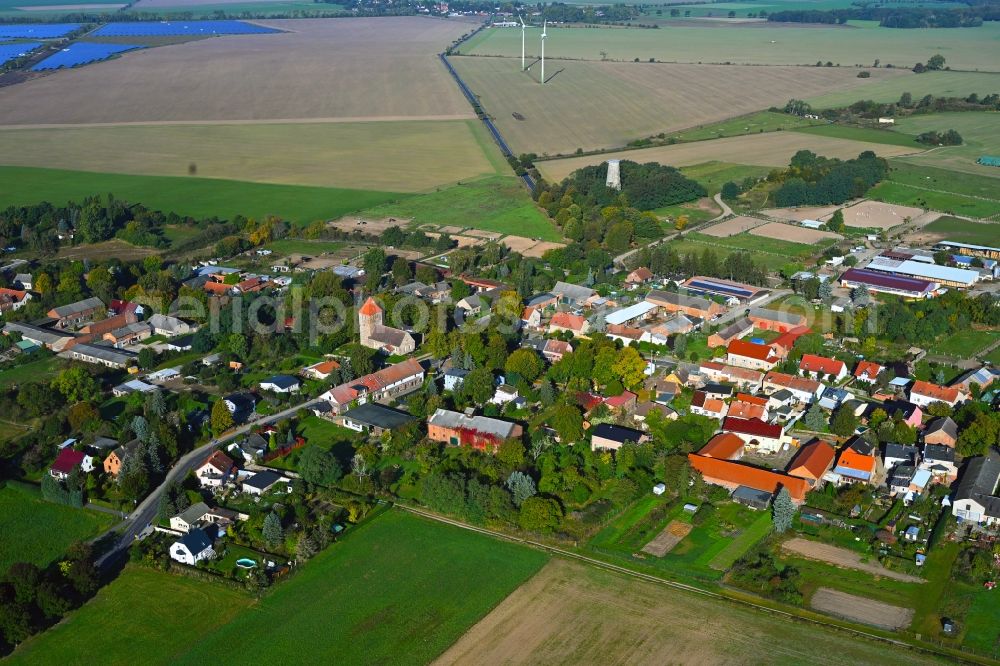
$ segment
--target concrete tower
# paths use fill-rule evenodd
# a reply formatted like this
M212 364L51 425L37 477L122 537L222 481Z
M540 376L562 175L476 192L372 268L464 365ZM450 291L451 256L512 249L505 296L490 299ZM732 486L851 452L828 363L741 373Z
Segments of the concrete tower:
M373 346L373 340L376 329L382 327L383 323L383 311L370 296L358 311L358 323L360 344L367 347Z
M614 159L612 160L608 160L608 166L606 182L606 187L621 191L620 172L620 160Z

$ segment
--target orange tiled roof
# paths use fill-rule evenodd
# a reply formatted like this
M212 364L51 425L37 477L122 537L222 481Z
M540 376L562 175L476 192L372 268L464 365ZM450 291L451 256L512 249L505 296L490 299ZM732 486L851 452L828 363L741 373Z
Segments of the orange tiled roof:
M880 364L869 361L860 361L857 366L854 372L855 377L867 376L873 378L882 372L883 368Z
M359 315L370 316L376 315L383 312L373 298L369 297L359 310Z
M586 320L581 316L568 313L556 313L552 318L550 325L575 331L582 331Z
M765 361L773 360L773 353L770 347L742 340L733 340L729 342L727 349L728 353L754 359Z
M811 372L816 372L831 375L838 375L846 368L842 361L838 360L811 354L804 354L801 359L799 369Z
M873 474L875 467L875 458L870 455L864 455L859 453L852 448L848 447L841 452L840 457L836 466Z
M958 400L960 391L957 387L943 387L926 381L916 380L911 389L911 394L914 393L939 401L953 403Z
M823 441L816 441L802 448L789 468L790 475L817 480L830 469L834 461L835 451L831 445Z
M803 479L732 461L706 457L696 454L689 454L689 460L693 469L699 472L708 480L713 480L736 486L745 486L758 490L775 493L782 487L786 488L793 500L799 502L803 501L809 489L807 482Z
M742 439L735 435L730 433L723 433L713 436L697 454L703 456L720 459L731 460L735 457L737 453L743 449L745 445Z

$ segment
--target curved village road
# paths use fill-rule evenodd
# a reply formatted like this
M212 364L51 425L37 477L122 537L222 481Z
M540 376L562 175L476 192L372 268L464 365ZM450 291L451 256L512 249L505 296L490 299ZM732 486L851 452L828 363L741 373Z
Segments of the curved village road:
M182 479L200 463L211 450L241 436L254 427L289 416L318 402L318 397L292 406L278 413L242 425L182 456L166 475L162 483L149 494L124 521L109 530L95 540L100 540L110 533L117 532L119 536L110 549L95 560L98 567L103 566L123 550L128 548L142 530L152 523L158 509L159 498L171 484Z

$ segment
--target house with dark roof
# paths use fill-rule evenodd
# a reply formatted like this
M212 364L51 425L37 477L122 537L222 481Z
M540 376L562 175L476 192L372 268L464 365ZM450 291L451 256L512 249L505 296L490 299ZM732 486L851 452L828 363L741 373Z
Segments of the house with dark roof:
M710 335L707 340L707 347L713 348L726 346L734 340L740 339L753 332L753 324L748 318L740 318L717 332Z
M53 327L62 329L73 328L79 325L99 318L103 318L107 311L102 299L91 297L80 301L53 308L47 313L48 317L55 320Z
M212 559L215 555L212 545L212 541L202 528L194 528L189 531L180 539L171 544L169 551L171 559L187 565L194 566L197 562L208 559Z
M415 421L415 417L405 412L376 403L366 403L345 412L341 418L344 426L357 432L367 432L375 436L380 436L385 432L395 430Z
M645 300L658 306L668 312L677 312L702 319L710 319L725 312L725 307L709 299L680 293L657 290L652 290L646 295Z
M948 447L954 449L957 441L958 433L958 427L954 420L949 417L939 417L929 422L923 432L923 441L925 445L938 445Z
M950 484L957 479L958 473L956 462L956 453L954 448L942 445L927 444L924 448L923 455L919 468L930 472L935 481Z
M242 459L246 462L252 462L262 458L268 452L269 444L268 440L258 433L248 433L241 439L232 443L227 447L227 451L237 457Z
M484 416L471 416L451 410L437 409L427 422L428 430L428 439L445 443L452 446L460 446L495 453L504 441L522 437L523 429L520 424Z
M253 394L245 392L239 392L226 395L223 399L233 418L234 422L239 423L245 422L254 411L257 403L257 399Z
M756 329L775 331L783 333L806 325L807 321L803 315L795 313L773 310L762 308L751 308L748 317Z
M792 442L792 438L786 437L783 424L770 424L755 418L745 419L728 417L723 420L722 431L732 433L742 439L749 448L757 451L773 453L777 452Z
M261 381L259 385L260 390L284 394L299 392L300 384L297 378L290 375L275 375Z
M1000 499L997 495L997 487L1000 480L1000 451L992 447L985 456L975 457L969 460L963 472L952 502L952 514L961 521L965 521L993 526L1000 524Z
M876 410L883 410L890 418L894 418L898 415L906 424L916 428L921 424L923 413L920 407L910 402L902 400L887 400L880 404L876 403L866 403L861 416L866 421L870 419Z
M242 484L242 491L249 494L256 495L262 495L270 491L283 491L290 494L292 491L291 481L277 472L270 470L265 470L252 475L244 480Z
M904 465L915 467L919 461L919 451L917 447L912 445L905 445L891 442L884 445L883 459L883 463L886 469L891 470L897 466Z
M639 430L608 423L601 423L590 429L592 450L607 450L616 451L627 442L642 443L649 440L649 435Z

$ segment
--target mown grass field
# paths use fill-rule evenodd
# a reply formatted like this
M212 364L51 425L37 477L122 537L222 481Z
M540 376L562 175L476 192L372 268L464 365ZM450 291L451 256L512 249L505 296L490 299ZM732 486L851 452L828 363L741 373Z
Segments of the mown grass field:
M996 246L1000 235L1000 223L978 223L951 217L942 217L926 226L924 230L940 234L948 240L973 244Z
M375 218L392 217L410 219L413 225L430 224L473 228L558 242L562 238L556 227L534 203L520 180L512 176L493 176L466 182L430 193L374 207L361 213L362 217Z
M189 646L231 621L242 612L252 613L253 599L245 593L205 581L200 581L143 568L127 568L118 578L98 593L94 599L56 626L26 642L10 658L11 664L86 664L95 663L120 665L143 664L170 664ZM234 646L218 644L217 654L231 654Z
M939 71L920 74L906 74L896 77L881 79L861 79L865 82L860 88L827 92L805 99L815 108L820 109L847 106L857 101L869 99L878 102L896 102L904 92L910 92L914 100L918 100L928 94L938 97L965 97L972 93L976 93L981 96L1000 91L1000 74L991 72L951 71Z
M0 371L0 388L6 389L14 385L30 381L46 381L56 375L65 365L64 361L53 355L32 362Z
M922 207L949 213L978 218L987 218L1000 214L1000 193L997 189L997 179L988 176L957 172L939 168L912 164L894 158L891 162L892 168L888 178L869 191L868 196L890 203ZM983 228L973 224L972 229L974 233Z
M826 122L807 119L799 116L769 111L762 111L755 113L741 116L714 123L672 133L666 135L666 140L673 139L680 141L696 141L721 138L766 132L789 130L813 126Z
M511 592L541 568L549 558L542 553L449 526L421 519L401 511L389 511L329 548L255 606L196 643L182 642L184 649L173 664L205 664L224 646L230 658L277 663L308 646L307 660L316 663L372 663L423 664L435 658Z
M951 129L957 130L963 139L963 145L939 147L921 154L907 157L908 162L990 177L998 180L994 195L1000 190L1000 168L978 165L975 160L984 155L1000 156L1000 112L953 112L911 116L897 121L897 131L915 136L930 131L944 132Z
M271 184L193 177L144 176L121 173L95 173L87 171L0 166L0 177L6 186L0 190L0 209L12 205L27 205L48 201L56 205L63 205L69 201L81 201L84 197L112 193L119 199L143 204L151 208L199 218L214 217L229 219L239 214L259 219L271 213L299 223L336 218L348 213L388 201L404 199L408 195L390 192Z
M1000 26L988 22L981 27L958 30L923 29L856 28L849 26L797 27L764 25L756 26L671 26L659 29L549 27L546 49L547 58L579 58L599 60L603 50L609 59L625 61L655 59L668 62L685 62L814 65L818 60L853 68L856 64L870 66L879 58L883 67L888 64L908 68L937 52L943 53L952 69L997 71L1000 67L995 57L995 45L1000 32ZM462 48L463 53L511 56L520 55L520 30L485 30ZM528 32L529 54L538 52L540 28Z
M539 86L537 65L527 73L521 72L518 40L517 57L452 57L450 61L491 117L515 153L532 152L542 155L573 154L578 148L586 151L624 146L634 140L720 122L775 106L782 106L790 99L858 85L857 73L840 68L773 67L769 68L690 64L632 63L570 60L546 62L547 83ZM742 133L746 124L731 124L732 133ZM898 76L895 72L883 70L875 78ZM618 30L612 32L641 35L644 31Z
M338 250L344 246L344 243L325 241L316 241L304 239L284 238L267 244L266 248L279 255L301 254L312 256L328 252L333 252Z
M73 542L93 537L113 524L115 518L107 514L55 504L43 500L36 489L11 484L0 488L0 534L4 535L0 542L0 572L5 572L13 562L26 561L44 567L64 553Z
M685 175L699 182L707 189L710 196L720 192L722 185L729 181L740 183L747 177L756 178L766 176L771 169L764 167L715 161L684 167L680 169Z
M0 141L6 146L0 162L13 166L56 167L95 172L188 177L191 165L195 165L198 177L263 183L371 190L385 192L418 192L496 171L476 137L476 120L307 123L173 124L130 125L0 130Z
M861 128L830 124L816 126L795 128L796 131L815 135L900 146L920 149L927 148L916 142L914 137L896 131L871 128Z
M957 332L940 340L929 346L929 352L967 358L986 348L1000 339L1000 331L986 330L965 329Z

